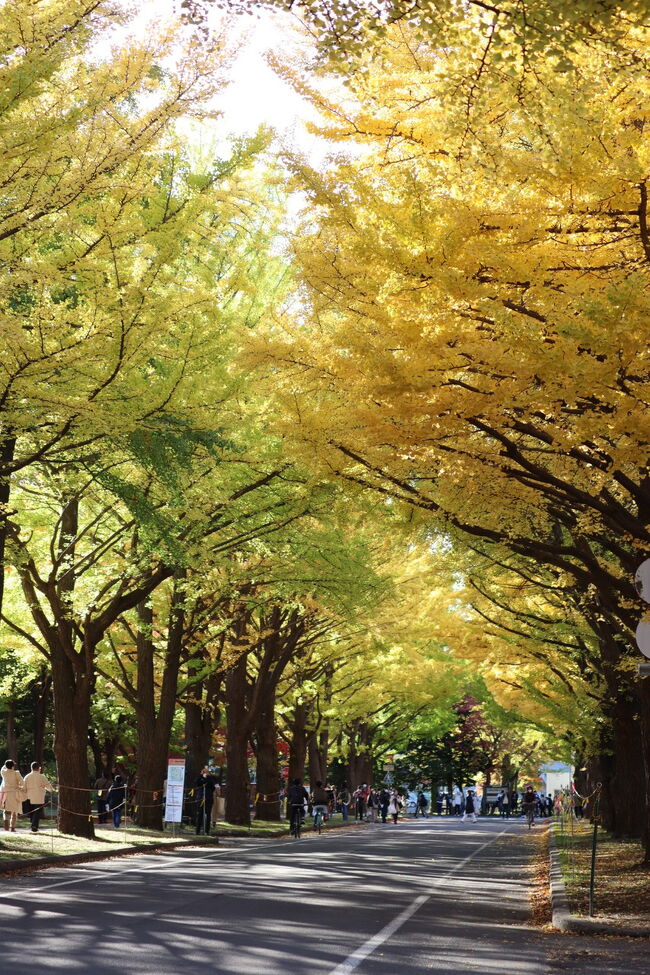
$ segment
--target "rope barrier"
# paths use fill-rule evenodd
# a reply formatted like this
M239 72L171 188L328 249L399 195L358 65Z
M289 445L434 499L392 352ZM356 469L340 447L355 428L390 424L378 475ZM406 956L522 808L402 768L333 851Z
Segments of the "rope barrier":
M104 788L98 789L97 787L85 788L77 787L69 785L60 785L54 787L57 789L65 788L73 791L93 793L98 793L109 792L108 788ZM162 789L160 788L153 790L145 790L140 788L136 785L128 785L125 781L120 788L124 787L130 790L135 790L142 793L149 793L155 796L161 793Z
M602 791L602 786L599 782L594 789L588 796L583 796L579 793L574 784L572 784L571 791L572 795L576 796L580 799L585 802L589 801Z
M167 801L162 788L152 789L142 789L135 785L124 784L118 787L126 790L125 798L116 806L108 808L109 787L100 788L94 787L81 787L56 783L50 791L50 800L31 808L28 813L21 810L18 814L31 816L34 812L40 812L48 806L56 810L56 819L58 823L61 813L84 819L91 823L103 825L108 817L116 810L125 812L130 809L131 816L135 817L144 809L164 809ZM73 810L60 803L61 793L66 790L86 794L105 804L106 808L98 812ZM190 815L196 815L199 810L205 809L205 796L197 794L199 789L195 786L183 791L183 804L191 806ZM21 805L27 800L27 790L21 785L0 790L0 814L5 802L5 797L11 793L20 795ZM153 802L133 802L136 795L153 798ZM279 798L281 793L274 794Z
M283 792L277 792L275 793L266 794L256 793L255 799L254 801L256 805L259 800L266 802L275 802L280 801Z

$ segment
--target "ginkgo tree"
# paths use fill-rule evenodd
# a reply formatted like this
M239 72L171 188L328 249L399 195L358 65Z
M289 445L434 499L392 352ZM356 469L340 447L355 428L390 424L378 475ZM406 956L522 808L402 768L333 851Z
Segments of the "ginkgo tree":
M56 447L31 462L28 472L13 481L14 507L6 523L10 536L10 557L34 622L26 627L13 617L4 621L36 645L49 660L53 670L57 761L62 785L63 829L93 831L85 816L86 748L96 649L110 627L183 566L201 539L219 534L219 544L226 548L255 533L273 529L292 506L291 518L303 504L294 492L269 496L266 488L286 465L273 454L271 441L259 434L246 439L237 381L228 375L228 360L237 329L251 328L265 301L272 300L271 278L282 273L267 250L271 211L251 180L250 193L244 190L242 173L254 167L256 145L235 147L231 160L214 160L212 168L193 170L181 152L159 154L153 170L160 178L138 196L124 195L117 180L104 199L106 215L116 208L107 254L93 251L98 280L76 278L78 313L105 321L109 373L101 379L101 343L88 342L98 358L74 359L93 389L83 408L75 401L77 431L85 430L84 441L61 437ZM258 507L246 508L246 499L257 491L266 494ZM38 320L46 303L40 295L29 314ZM54 396L43 378L38 395ZM99 395L110 386L109 407ZM65 371L66 390L75 377ZM134 218L128 234L128 213Z
M328 120L322 134L358 150L323 174L296 160L293 169L310 205L294 246L302 277L302 312L292 327L290 308L257 344L256 355L270 364L275 388L284 390L278 424L285 414L318 451L314 463L421 511L440 532L449 531L545 564L563 576L588 604L584 617L596 634L601 660L609 660L611 673L633 653L631 634L641 611L631 579L648 548L647 348L637 339L647 316L648 281L646 76L630 67L636 50L643 57L645 29L632 27L626 36L627 59L612 58L606 48L575 42L571 72L560 70L556 58L521 76L505 69L471 92L477 111L462 110L467 91L456 86L459 71L480 59L482 20L441 48L401 28L388 31L382 48L350 83L338 102L312 90L313 101ZM649 715L645 682L628 681L616 720L631 731L635 713ZM304 76L295 81L306 92ZM646 748L646 786L650 763Z
M367 51L381 45L391 27L402 27L419 37L445 46L452 44L470 22L480 17L491 29L481 68L508 66L511 61L522 63L524 70L534 70L538 62L547 57L557 57L565 67L571 66L576 43L587 41L591 47L607 46L615 56L624 51L630 26L645 25L649 7L646 0L538 0L531 4L523 4L517 0L466 0L465 4L451 0L182 0L189 21L204 25L210 9L216 6L242 13L256 13L262 9L290 14L306 27L322 55L341 72L353 73Z
M168 363L182 360L190 341L189 328L168 340L182 308L185 314L202 300L181 292L175 259L189 244L182 227L192 225L191 202L171 191L188 175L173 135L174 122L188 115L212 114L205 103L223 82L228 59L221 37L201 43L172 23L137 40L128 34L133 10L113 3L73 0L39 3L15 0L0 7L0 30L3 40L0 152L3 174L0 213L0 311L3 339L0 351L0 563L4 556L5 526L12 478L46 457L53 463L72 445L82 447L117 427L132 429L168 397L177 379ZM193 196L200 196L198 180L207 188L220 174L196 173ZM156 385L152 400L135 392ZM0 572L0 609L3 578Z

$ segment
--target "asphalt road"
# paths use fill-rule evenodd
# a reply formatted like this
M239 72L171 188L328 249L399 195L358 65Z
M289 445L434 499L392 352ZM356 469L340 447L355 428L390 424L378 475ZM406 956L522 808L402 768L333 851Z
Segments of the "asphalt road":
M528 900L531 845L524 823L493 820L467 824L445 818L303 835L302 840L248 841L232 848L180 850L55 869L0 880L0 972L107 974L174 975L196 972L229 975L413 975L434 972L438 975L623 975L650 975L650 948L646 940L590 938L542 931L531 926Z

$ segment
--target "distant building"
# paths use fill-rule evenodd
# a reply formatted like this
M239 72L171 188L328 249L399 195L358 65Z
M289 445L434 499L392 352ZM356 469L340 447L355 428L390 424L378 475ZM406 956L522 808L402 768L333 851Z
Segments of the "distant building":
M554 762L542 766L539 771L539 775L544 783L544 793L554 795L556 791L570 788L573 777L574 770L572 766L561 762Z

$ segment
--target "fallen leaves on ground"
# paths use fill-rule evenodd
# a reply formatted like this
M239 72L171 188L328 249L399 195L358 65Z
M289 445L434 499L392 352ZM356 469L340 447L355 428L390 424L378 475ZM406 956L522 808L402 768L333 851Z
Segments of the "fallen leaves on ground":
M650 924L650 865L643 863L643 850L638 840L616 839L600 828L597 835L595 870L594 906L596 915L614 918L631 923ZM556 831L556 841L560 854L563 875L572 913L588 915L590 874L594 825L588 822L574 822Z

